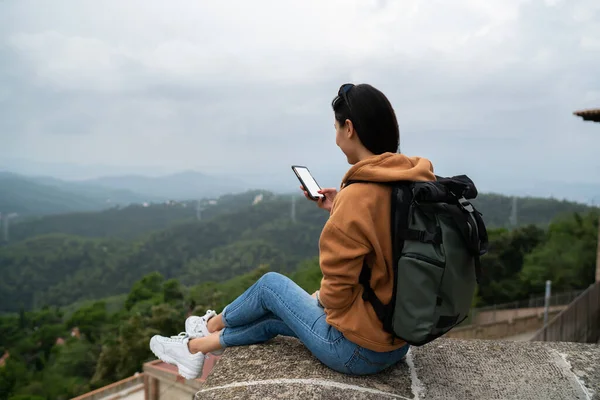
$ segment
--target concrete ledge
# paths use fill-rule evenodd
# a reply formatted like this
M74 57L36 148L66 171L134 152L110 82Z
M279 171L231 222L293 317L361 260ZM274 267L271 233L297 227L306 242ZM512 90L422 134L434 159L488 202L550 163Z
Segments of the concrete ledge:
M310 398L333 399L526 399L600 399L600 346L592 344L439 339L425 346L411 349L405 361L379 374L365 377L354 377L336 373L323 365L296 339L279 337L265 344L228 348L196 395L196 399L305 399Z

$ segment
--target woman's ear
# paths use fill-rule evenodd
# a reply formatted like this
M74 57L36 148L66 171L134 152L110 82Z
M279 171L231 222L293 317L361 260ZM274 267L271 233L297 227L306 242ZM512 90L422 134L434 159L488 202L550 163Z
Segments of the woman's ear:
M348 119L346 119L345 122L344 131L348 139L352 139L356 132L353 125L352 121Z

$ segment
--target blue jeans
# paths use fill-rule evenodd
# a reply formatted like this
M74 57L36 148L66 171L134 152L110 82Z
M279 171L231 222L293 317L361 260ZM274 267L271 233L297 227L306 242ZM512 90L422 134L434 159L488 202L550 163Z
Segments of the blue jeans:
M327 323L324 309L318 305L317 300L288 278L278 273L270 272L264 275L252 286L224 309L222 315L225 326L220 335L221 347L248 345L264 342L278 335L296 337L324 364L338 372L354 375L364 375L376 373L395 364L405 356L408 350L408 345L391 352L376 352L362 347L346 339L342 333Z

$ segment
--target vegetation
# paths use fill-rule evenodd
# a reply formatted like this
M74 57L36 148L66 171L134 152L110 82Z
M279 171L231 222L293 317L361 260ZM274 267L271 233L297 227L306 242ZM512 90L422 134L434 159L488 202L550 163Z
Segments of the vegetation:
M158 271L167 278L179 278L186 282L222 281L246 272L261 264L271 264L274 270L288 271L301 260L318 254L318 239L327 215L315 209L314 203L298 202L295 223L290 220L290 198L273 198L252 206L248 195L224 198L221 208L216 207L205 219L177 224L169 229L162 230L133 241L127 241L110 238L88 238L56 233L34 237L0 248L0 272L4 278L0 282L0 311L17 311L21 308L28 310L46 305L64 306L80 300L97 298L126 293L134 282L150 272Z
M154 199L139 195L127 190L105 188L86 184L72 183L50 178L42 178L26 177L6 172L0 172L0 212L5 213L17 213L22 216L42 215L84 211L101 210L116 204L140 203Z
M592 209L586 205L569 201L546 198L524 197L519 197L516 199L517 209L517 222L519 226L528 225L538 225L545 228L556 216L560 215L576 213L584 213ZM506 196L498 194L479 194L477 198L473 202L479 211L483 213L483 218L488 226L494 228L513 228L510 221L513 209L513 197Z
M142 369L143 363L153 358L148 346L149 337L157 333L168 335L180 333L187 313L203 314L207 308L220 310L238 296L267 271L278 271L286 274L310 293L319 288L321 277L318 260L318 237L327 216L308 201L298 201L295 222L290 219L290 198L265 193L265 201L250 206L257 192L225 197L206 209L200 222L188 207L157 205L143 209L133 208L41 218L29 223L49 227L44 230L31 230L20 240L0 248L0 312L0 356L8 355L0 369L0 399L67 399L129 376ZM525 213L527 201L522 200L519 220L532 222L514 229L499 227L490 230L490 253L482 259L483 279L473 304L479 306L516 300L543 293L545 280L552 279L554 292L585 288L593 281L599 215L597 211L567 212L550 220L551 207L537 215ZM162 221L155 224L146 221L154 214L143 214L151 207L164 207ZM480 206L487 221L505 218L500 209L485 210L482 198ZM96 218L98 227L84 225L88 218ZM52 222L69 221L57 229L52 229ZM555 210L571 206L558 202Z
M142 370L142 363L153 359L148 344L152 335L160 333L165 335L174 334L181 331L187 312L195 305L196 312L203 312L207 307L220 309L249 287L269 269L266 265L222 283L206 283L186 290L177 280L167 280L159 273L150 273L134 284L126 298L124 306L116 311L110 313L104 300L86 304L68 317L61 309L47 307L38 311L22 311L17 315L0 316L0 355L8 352L9 356L4 366L0 366L0 400L24 398L55 399L67 399L124 378ZM71 336L72 331L80 334Z
M594 281L599 215L598 210L584 214L571 214L557 217L545 231L533 226L526 226L513 231L502 230L492 231L490 254L484 257L482 263L485 273L479 292L481 305L489 305L528 298L532 294L543 295L546 280L552 280L552 290L556 293L585 288Z
M31 177L0 171L0 213L17 213L22 216L39 216L53 214L102 210L118 205L141 204L145 202L161 202L175 200L182 201L216 196L233 192L239 192L244 183L224 177L214 177L191 171L160 177L128 176L107 177L84 181L65 181L49 177Z
M4 173L0 173L0 187L2 187L0 194L0 212L5 213L17 213L21 215L49 214L56 213L64 213L79 210L98 210L103 204L99 200L89 198L85 196L78 196L58 188L41 184L10 174Z
M327 217L306 200L296 203L296 223L290 220L290 197L255 191L237 195L222 196L216 203L203 205L202 219L197 222L194 202L153 205L147 207L135 206L92 213L78 213L43 217L13 225L10 244L0 248L0 268L3 278L0 282L0 312L14 312L22 308L28 310L45 306L66 306L75 302L126 293L135 281L148 273L157 271L168 279L175 278L191 283L225 280L250 271L258 265L267 264L277 271L290 271L303 260L318 255L318 236ZM483 302L496 302L514 294L513 272L520 269L525 256L543 240L552 208L546 204L554 204L557 211L581 207L576 204L535 199L521 199L520 220L540 223L511 231L504 228L491 233L496 249L490 257L490 288L479 293ZM503 210L512 203L507 197L482 195L478 204L487 222L504 219ZM541 213L524 212L539 203ZM265 199L256 205L250 205L259 193ZM488 200L498 208L486 210ZM521 290L539 290L538 285ZM541 219L545 211L548 221Z
M0 212L5 213L18 212L21 216L11 221L10 234L10 244L40 235L56 233L94 238L138 239L152 232L166 229L180 223L196 221L196 201L152 203L144 205L142 201L122 207L112 205L104 200L109 194L108 189L100 188L85 190L83 194L67 192L65 188L72 190L73 184L66 186L64 182L57 186L47 186L0 173ZM585 205L571 202L540 198L517 198L518 225L535 224L545 228L556 215L575 212L582 213L590 209ZM482 213L488 226L511 228L510 219L512 211L513 201L512 197L494 194L480 194L474 202ZM249 191L242 194L220 196L216 204L209 204L207 199L202 200L202 218L206 219L247 208L258 194L263 194L265 200L289 198L289 196L279 196L263 191ZM306 201L301 201L298 205L306 207ZM98 193L99 189L106 192Z
M98 212L80 212L15 219L11 224L9 242L13 243L40 235L58 233L93 238L104 238L134 239L145 236L152 232L162 230L180 223L197 221L197 200L186 202L175 202L139 204L134 204L124 207L114 207ZM260 191L251 191L238 195L227 195L219 197L213 205L207 198L200 201L201 209L200 215L201 219L206 219L247 208L258 195L262 194L264 199L270 199L274 197L271 193Z

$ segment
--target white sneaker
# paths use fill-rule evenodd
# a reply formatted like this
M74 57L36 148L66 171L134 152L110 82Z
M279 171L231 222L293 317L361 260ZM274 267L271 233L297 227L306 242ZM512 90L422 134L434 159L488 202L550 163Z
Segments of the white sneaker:
M208 310L205 315L201 317L197 316L191 316L186 319L185 324L185 330L187 334L190 338L195 338L204 337L210 335L207 325L208 321L209 320L218 314L212 310ZM224 352L224 348L210 353L216 355L220 355Z
M190 338L184 331L177 336L165 337L157 335L153 336L150 341L150 348L156 357L167 363L172 364L177 366L180 375L189 380L195 379L201 375L204 363L205 355L200 352L193 354L189 351L188 344Z

